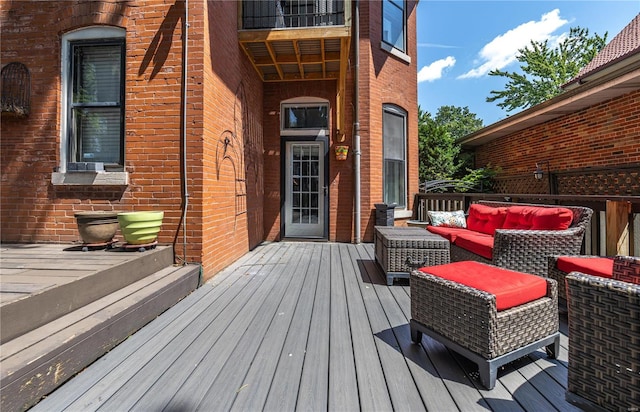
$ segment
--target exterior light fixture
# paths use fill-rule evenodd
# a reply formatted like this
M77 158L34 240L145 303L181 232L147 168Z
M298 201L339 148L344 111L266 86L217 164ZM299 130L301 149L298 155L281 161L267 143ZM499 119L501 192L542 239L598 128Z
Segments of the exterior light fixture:
M544 176L545 172L542 168L541 165L546 165L546 171L548 182L549 194L553 194L552 182L552 178L550 172L549 165L549 161L544 160L546 161L536 162L536 169L533 173L535 179L538 180L542 180Z
M547 161L543 161L541 162L537 162L536 165L536 169L533 173L536 180L542 180L544 176L544 172L540 165L542 165L546 164L547 168L547 172L549 175L549 162Z

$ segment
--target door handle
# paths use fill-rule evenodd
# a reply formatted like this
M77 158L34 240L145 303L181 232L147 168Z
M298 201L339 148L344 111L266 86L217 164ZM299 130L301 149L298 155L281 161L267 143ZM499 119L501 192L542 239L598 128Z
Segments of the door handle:
M323 186L324 196L327 196L328 194L328 186Z

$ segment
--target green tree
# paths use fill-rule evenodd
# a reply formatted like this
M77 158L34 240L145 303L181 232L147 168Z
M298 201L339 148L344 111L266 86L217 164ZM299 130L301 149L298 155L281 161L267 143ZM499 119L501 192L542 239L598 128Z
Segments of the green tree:
M443 106L438 109L435 117L420 108L418 113L419 127L419 176L421 182L440 180L448 181L455 180L468 184L463 186L476 185L481 182L485 188L488 182L495 175L495 171L490 168L472 170L472 159L470 155L462 151L460 145L456 143L458 139L483 127L483 122L466 107Z
M423 112L419 107L419 160L420 158L419 172L420 180L423 181L445 179L451 179L457 172L461 167L456 161L461 148L455 144L455 140L445 125L437 123L431 116L430 112Z
M606 45L607 33L602 37L596 34L590 38L588 29L578 27L570 29L568 36L559 42L556 48L549 47L548 41L540 42L531 41L530 46L518 50L517 60L521 63L520 69L523 73L492 70L488 75L505 77L509 79L503 91L492 90L486 101L491 102L503 100L496 105L508 112L519 108L524 109L536 105L552 98L563 91L561 86L576 76L596 55Z

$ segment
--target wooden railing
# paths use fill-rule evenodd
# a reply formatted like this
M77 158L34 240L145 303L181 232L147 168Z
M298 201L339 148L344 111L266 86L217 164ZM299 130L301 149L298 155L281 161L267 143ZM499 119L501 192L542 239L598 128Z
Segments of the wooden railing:
M583 244L583 253L589 255L611 256L617 254L640 256L640 196L586 196L507 194L461 193L417 193L414 202L413 220L427 221L427 210L436 210L445 211L462 210L467 211L470 204L479 200L487 200L542 204L584 206L593 209L594 213Z

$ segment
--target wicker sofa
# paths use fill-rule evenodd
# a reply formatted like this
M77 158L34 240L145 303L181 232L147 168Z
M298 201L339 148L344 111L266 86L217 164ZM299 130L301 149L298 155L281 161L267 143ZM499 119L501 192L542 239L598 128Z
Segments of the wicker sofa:
M469 211L466 228L442 226L428 226L427 230L447 238L451 242L450 253L452 262L473 260L509 269L546 277L548 273L548 257L554 255L575 255L580 253L585 232L594 211L590 208L577 206L564 206L486 201L479 201L476 208L472 205ZM505 211L511 213L541 208L552 208L560 213L564 213L566 218L567 210L571 212L567 222L569 227L559 230L543 230L522 228L512 228L517 225L507 225L507 219L494 224L498 226L491 227L491 221L483 233L477 232L470 219L474 216L473 209L479 209L488 210ZM469 247L469 242L464 237L469 237L469 233L474 242L476 238L481 242L480 248L486 252L481 254Z
M640 303L640 257L615 256L614 261L613 278L609 279L576 272L569 273L566 277L568 292L569 345L567 400L586 410L614 410L627 411L636 410L640 405Z

